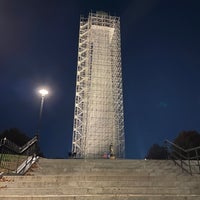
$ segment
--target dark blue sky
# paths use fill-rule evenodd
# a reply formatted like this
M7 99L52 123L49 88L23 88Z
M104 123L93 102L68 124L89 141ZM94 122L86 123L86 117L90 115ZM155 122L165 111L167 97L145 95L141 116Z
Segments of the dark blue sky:
M102 10L121 17L121 37L125 120L126 150L127 158L144 158L151 145L155 143L162 144L165 139L173 140L181 130L200 130L200 22L199 1L177 0L160 1L156 0L52 0L0 0L0 89L1 93L0 106L0 131L10 128L16 127L31 136L35 133L39 112L40 98L36 91L41 85L50 88L50 96L45 100L41 131L41 149L47 157L66 157L71 148L76 72L79 25L80 14L87 16L89 11Z

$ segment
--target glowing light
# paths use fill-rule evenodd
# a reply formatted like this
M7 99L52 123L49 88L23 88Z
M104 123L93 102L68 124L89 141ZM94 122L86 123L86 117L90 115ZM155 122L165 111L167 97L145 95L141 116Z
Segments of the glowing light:
M43 97L47 95L48 93L49 92L45 89L41 89L40 91L39 89L39 92L42 96Z

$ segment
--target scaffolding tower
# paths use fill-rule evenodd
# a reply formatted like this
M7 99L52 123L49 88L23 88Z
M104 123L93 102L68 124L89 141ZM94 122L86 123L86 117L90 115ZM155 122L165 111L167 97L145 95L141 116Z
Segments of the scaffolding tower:
M75 153L77 158L100 158L108 152L111 144L116 158L124 158L125 154L124 117L123 110L122 75L121 68L121 53L120 30L120 17L112 16L104 12L97 12L95 13L89 13L88 18L81 17L80 22L79 38L78 57L77 70L76 91L75 100L74 119L72 145L72 153Z

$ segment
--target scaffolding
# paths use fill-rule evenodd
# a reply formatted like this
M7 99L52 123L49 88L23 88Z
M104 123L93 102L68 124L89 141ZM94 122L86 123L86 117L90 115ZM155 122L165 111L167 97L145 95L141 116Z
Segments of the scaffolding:
M75 153L77 158L101 158L104 154L109 153L109 147L112 143L114 154L117 158L125 158L125 152L124 122L123 109L122 79L121 66L120 17L111 16L104 12L97 12L95 13L89 13L88 18L81 17L80 21L79 40L78 57L77 70L76 91L75 100L74 119L72 145L72 152Z

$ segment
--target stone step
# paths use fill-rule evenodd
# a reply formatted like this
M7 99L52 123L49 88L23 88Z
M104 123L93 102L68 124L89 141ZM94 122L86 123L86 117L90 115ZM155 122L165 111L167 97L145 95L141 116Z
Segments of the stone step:
M30 195L32 196L26 195L6 195L8 196L2 195L0 193L0 199L4 200L199 200L200 198L200 196L198 195L189 196L187 195L178 195L180 196L174 195L133 195L129 194L111 195Z
M19 187L17 188L25 187L29 188L30 187L53 187L63 185L67 187L71 186L82 187L104 187L122 187L120 186L127 187L125 186L130 187L130 186L134 187L138 186L143 187L151 187L162 186L169 187L174 186L172 187L183 186L200 186L200 183L194 180L180 181L174 179L162 180L157 177L158 178L150 178L146 177L139 179L135 179L132 177L123 177L123 179L119 177L108 177L107 179L104 177L94 177L96 176L88 177L86 176L85 178L70 176L72 177L59 177L61 178L51 177L42 176L40 177L33 177L31 180L31 177L27 179L12 179L14 178L5 179L5 181L0 182L0 187L4 187L4 186L9 184L9 187Z
M162 165L168 167L170 167L174 165L171 161L167 160L162 161L158 160L136 160L132 161L122 160L84 160L80 159L62 160L55 160L53 161L52 159L46 160L47 159L43 159L39 161L43 165L47 165L48 167L49 163L51 166L63 166L68 167L85 166L90 168L91 167L96 167L101 168L105 167L107 168L112 167L113 169L113 165L114 163L115 167L122 168L135 168L139 167L142 168L148 166L155 166Z
M137 172L117 171L110 171L112 172L106 171L96 171L91 172L79 171L60 171L60 170L56 172L57 171L45 170L41 170L40 172L36 172L35 175L68 175L72 174L78 176L83 175L87 176L86 175L90 174L94 176L101 176L103 174L105 176L110 176L110 175L114 176L118 176L119 174L123 176L156 176L166 176L169 174L166 172L158 172L154 171L150 172L140 172L142 171ZM181 175L181 172L177 173L171 173L170 175L172 176ZM31 175L30 173L29 175Z
M140 168L136 169L123 169L112 168L108 169L104 168L103 169L97 168L90 168L86 169L78 167L67 168L57 167L49 167L51 166L45 167L46 166L39 167L42 165L40 165L37 167L39 168L34 170L34 174L47 174L60 174L81 173L93 173L100 174L104 173L105 175L114 174L118 175L117 174L121 173L125 175L126 174L132 174L141 176L142 175L172 175L170 176L179 175L183 175L183 172L180 170L177 171L172 168L170 169L172 170L168 169L163 168L163 169L150 168L144 169Z
M75 174L65 175L41 175L33 176L35 175L25 176L4 176L3 179L0 179L0 183L3 182L20 182L27 181L50 182L48 181L55 182L76 181L126 181L137 181L142 182L146 181L157 182L166 182L170 181L171 182L175 182L177 181L181 183L190 182L199 182L199 176L178 176L155 176L145 175L141 176L129 175L123 176L121 173L117 175L110 175L110 174L106 176L104 174L98 175L94 175L90 173L86 174L85 173L77 175L74 173Z
M35 175L62 175L69 174L67 175L73 174L77 174L75 175L82 174L87 174L100 175L104 174L105 175L118 175L119 173L122 175L126 175L145 176L153 176L157 175L157 176L161 175L165 176L169 175L174 176L181 175L183 174L182 171L174 172L173 171L169 173L168 174L167 170L157 170L151 169L143 170L139 169L135 170L129 170L123 169L125 170L119 169L107 169L102 170L100 169L96 169L86 170L77 168L71 169L61 169L57 168L53 169L47 169L43 168L38 171L34 172Z
M84 200L147 200L196 200L200 199L200 180L199 176L191 176L183 172L170 161L150 160L83 160L79 159L65 160L40 159L40 161L28 172L26 176L4 176L0 181L0 199L11 200L54 200Z
M57 187L61 186L70 187L180 187L184 185L185 187L188 186L195 186L196 184L196 182L190 182L183 184L178 183L180 182L148 182L128 181L97 181L99 182L93 181L82 181L76 182L78 181L62 182L45 182L47 181L41 182L35 182L29 181L31 182L21 182L20 184L15 182L9 184L9 187L16 188L31 188L44 187L42 188ZM7 188L8 184L6 183L0 183L0 188L3 188L5 185ZM199 185L200 187L200 184L198 184Z
M41 187L25 188L12 188L8 187L8 188L1 189L1 195L7 195L11 194L20 195L20 194L27 195L32 195L36 194L43 195L73 195L82 195L109 194L122 194L149 195L179 195L188 195L193 194L194 191L196 195L200 195L200 191L196 189L197 190L191 190L187 187L183 188L171 187L155 187L157 186L151 187L72 187L60 186L58 187L49 187L45 188Z
M41 161L38 161L44 165L55 165L59 166L66 165L66 163L68 167L81 166L85 166L89 167L90 166L95 167L93 166L102 167L113 167L113 163L115 166L116 167L126 167L130 168L132 167L134 168L140 166L140 167L149 166L157 166L163 164L163 166L171 166L174 164L169 160L114 160L104 159L106 160L101 159L93 160L75 159L64 159L60 160L46 159L39 160Z
M152 175L156 174L169 175L169 174L174 175L178 173L180 174L183 172L175 166L171 161L163 161L157 160L159 161L152 160L154 161L146 160L133 160L135 161L127 160L83 160L79 159L63 160L53 160L43 159L39 162L38 166L41 170L38 170L38 174L56 174L71 173L75 172L79 173L92 172L96 172L96 173L100 172L107 173L104 175L108 175L110 173L118 173L120 172L124 174L129 173L134 173L140 175L145 173L147 175L151 174Z

